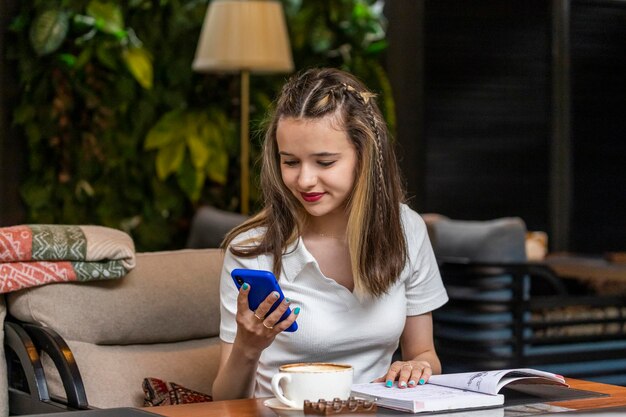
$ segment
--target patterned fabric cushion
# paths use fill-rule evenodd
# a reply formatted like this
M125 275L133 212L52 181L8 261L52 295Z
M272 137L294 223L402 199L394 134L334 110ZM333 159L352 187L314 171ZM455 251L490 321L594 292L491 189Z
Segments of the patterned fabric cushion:
M143 390L145 395L144 402L145 407L170 405L196 403L207 402L212 401L212 396L192 390L172 382L168 383L162 380L156 378L148 377L143 380Z

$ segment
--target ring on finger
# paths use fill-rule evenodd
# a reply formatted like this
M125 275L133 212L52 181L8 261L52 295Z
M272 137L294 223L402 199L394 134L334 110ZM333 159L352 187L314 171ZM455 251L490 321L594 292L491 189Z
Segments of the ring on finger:
M407 363L408 364L403 364L401 368L408 367L411 369L409 370L413 370L413 366Z
M260 320L263 321L264 319L263 317L259 317L256 312L255 310L254 315L255 317Z
M275 327L271 326L268 326L265 322L264 320L262 323L265 328L272 330Z

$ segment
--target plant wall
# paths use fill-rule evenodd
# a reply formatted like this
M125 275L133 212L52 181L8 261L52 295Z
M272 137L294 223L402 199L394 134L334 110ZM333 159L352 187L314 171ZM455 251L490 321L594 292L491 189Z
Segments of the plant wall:
M191 64L208 2L199 0L130 0L126 1L76 0L34 0L20 3L20 12L11 25L12 41L5 58L16 69L21 89L21 100L14 112L14 122L23 134L18 140L28 141L27 174L21 187L29 223L101 224L129 231L140 251L178 248L184 245L190 219L199 204L210 204L226 210L236 211L239 205L238 138L238 76L192 73ZM379 56L386 46L382 3L365 0L283 0L296 68L315 66L336 66L355 73L381 94L384 111L392 127L394 113L389 84ZM286 75L251 77L251 127L254 158L259 149L261 122ZM253 188L253 200L261 199Z

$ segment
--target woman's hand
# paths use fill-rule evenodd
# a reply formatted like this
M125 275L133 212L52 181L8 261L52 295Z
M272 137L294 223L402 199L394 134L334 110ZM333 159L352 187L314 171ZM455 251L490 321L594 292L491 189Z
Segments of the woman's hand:
M270 308L275 304L279 297L278 292L272 292L259 306L254 312L250 310L248 302L248 294L251 288L249 284L244 283L239 292L237 300L237 312L236 316L237 328L237 333L234 344L239 346L250 357L258 357L262 351L270 345L278 334L288 328L296 319L300 309L296 308L286 319L279 323L278 322L289 306L289 301L286 297L272 313L265 317Z
M392 363L389 370L385 376L377 379L372 382L385 382L387 387L393 387L393 382L397 380L399 388L409 388L425 384L433 374L437 374L441 373L441 365L436 353L433 340L432 317L431 313L426 313L416 316L407 316L403 333L400 340L400 344L403 361L397 361Z
M377 379L372 382L385 382L387 387L392 387L395 380L398 380L398 387L401 388L414 387L418 385L422 385L426 383L432 374L432 369L430 365L427 361L419 360L412 360L408 361L397 361L393 363L385 376Z

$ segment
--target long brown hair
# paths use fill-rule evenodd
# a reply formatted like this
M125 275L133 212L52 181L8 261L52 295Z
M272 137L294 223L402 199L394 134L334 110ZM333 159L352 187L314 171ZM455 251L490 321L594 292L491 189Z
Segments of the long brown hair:
M338 69L322 68L303 71L291 77L282 88L266 131L262 155L261 186L264 196L264 207L260 213L234 229L226 237L223 246L228 247L237 235L258 227L264 228L264 232L258 239L231 245L230 250L235 256L250 257L266 254L273 254L273 270L278 278L281 271L281 257L301 233L306 220L306 211L285 185L282 179L276 137L277 124L282 118L315 119L326 117L337 117L356 149L357 157L355 184L347 205L348 220L347 237L355 289L358 294L381 295L396 281L405 265L407 257L406 239L403 232L400 211L404 196L399 170L387 128L373 94L354 76Z

